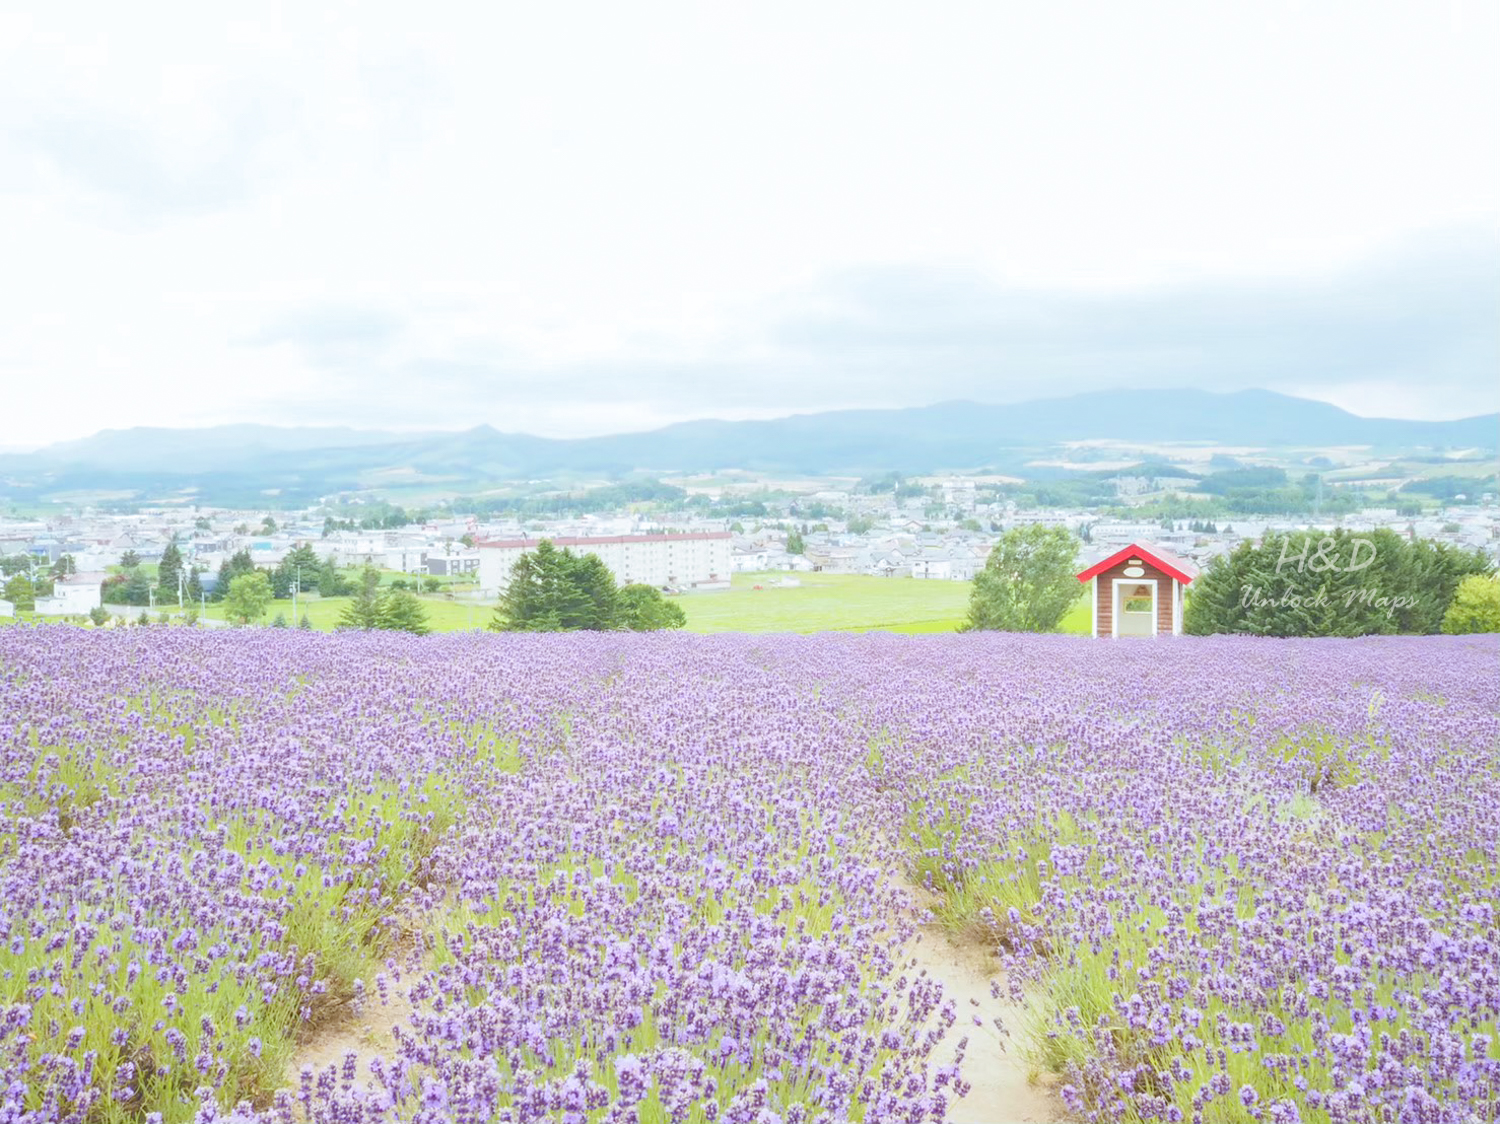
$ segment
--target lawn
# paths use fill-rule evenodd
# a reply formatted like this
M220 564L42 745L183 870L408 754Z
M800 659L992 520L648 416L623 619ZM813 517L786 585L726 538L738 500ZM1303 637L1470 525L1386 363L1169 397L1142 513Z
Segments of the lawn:
M494 604L452 601L441 597L421 596L419 600L428 615L429 625L434 632L453 632L482 628L491 620ZM306 615L313 629L320 631L333 631L351 598L345 597L314 598L304 597L299 599L297 614ZM298 619L290 599L273 600L261 622L268 623L281 615L289 626L296 626ZM223 603L208 602L204 616L211 620L225 620ZM141 610L137 607L107 605L113 614L124 615L128 621L136 619ZM170 615L177 615L174 607L167 610Z
M731 590L689 594L678 599L688 617L687 629L696 632L787 632L854 631L943 632L955 630L966 614L971 585L967 583L816 573L800 574L759 573L733 575ZM780 581L796 581L796 586L781 587L771 584Z
M733 575L731 590L688 594L679 600L687 616L689 632L757 632L888 631L904 633L954 632L966 618L972 583L816 573L802 574L757 573ZM1087 634L1090 629L1089 607L1085 596L1068 612L1061 631ZM800 584L782 588L771 583L792 579Z
M1089 587L1085 586L1084 592L1063 617L1059 627L1060 632L1069 634L1090 635L1093 627L1092 614L1088 596Z
M735 574L731 590L687 594L677 599L687 615L688 632L812 633L827 631L887 631L910 634L955 632L966 617L972 583L814 573L794 576L799 585L781 588L770 583L794 577L785 573ZM433 632L453 632L484 628L493 616L494 604L421 596ZM350 598L344 597L317 598L301 597L298 608L316 631L333 631ZM1062 621L1060 632L1087 635L1092 625L1086 595L1077 601ZM262 621L266 624L281 615L291 627L298 621L290 600L274 600ZM110 613L134 621L142 611L139 607L108 605ZM205 616L211 620L225 620L222 603L208 602ZM176 617L178 610L170 606L148 611L153 620L159 610Z

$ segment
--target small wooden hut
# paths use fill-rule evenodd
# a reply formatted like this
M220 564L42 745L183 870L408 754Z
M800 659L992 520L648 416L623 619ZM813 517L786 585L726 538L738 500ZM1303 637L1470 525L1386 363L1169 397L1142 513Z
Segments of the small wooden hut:
M1154 545L1143 543L1133 543L1077 574L1079 582L1092 583L1092 634L1096 637L1148 637L1182 634L1184 588L1199 574L1195 566Z

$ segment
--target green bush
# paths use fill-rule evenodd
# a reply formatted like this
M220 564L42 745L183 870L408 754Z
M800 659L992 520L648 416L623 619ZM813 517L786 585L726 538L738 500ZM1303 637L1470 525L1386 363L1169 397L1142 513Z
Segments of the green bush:
M1500 576L1475 574L1465 577L1459 584L1443 618L1442 631L1449 634L1489 633L1500 632Z
M1054 632L1080 592L1076 578L1078 539L1066 528L1032 524L1005 532L974 581L968 619L961 631L998 630L1021 632Z

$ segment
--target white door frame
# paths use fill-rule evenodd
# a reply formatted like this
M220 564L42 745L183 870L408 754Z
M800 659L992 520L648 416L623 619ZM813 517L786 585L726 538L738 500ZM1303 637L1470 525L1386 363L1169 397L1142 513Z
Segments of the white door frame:
M1138 578L1115 577L1112 581L1112 638L1119 638L1119 624L1122 611L1122 586L1127 585L1142 584L1148 581L1146 577ZM1160 583L1159 577L1149 579L1152 603L1151 616L1151 638L1155 638L1159 633L1158 602Z

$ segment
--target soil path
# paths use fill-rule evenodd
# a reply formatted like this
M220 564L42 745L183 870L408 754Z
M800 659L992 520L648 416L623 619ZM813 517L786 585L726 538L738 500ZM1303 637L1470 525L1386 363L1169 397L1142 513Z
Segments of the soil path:
M298 1048L288 1067L286 1087L295 1090L298 1086L301 1070L309 1065L316 1075L331 1066L341 1071L347 1055L353 1053L356 1057L355 1087L370 1090L378 1085L369 1068L370 1059L378 1057L388 1061L394 1057L397 1044L393 1028L399 1025L407 1030L413 1009L407 995L406 986L392 984L387 991L387 1000L383 1005L378 995L372 993L360 1013L325 1027Z
M1018 1032L1025 1010L1005 999L1004 981L995 956L982 949L951 945L939 923L930 922L918 928L920 938L908 946L909 961L942 984L944 997L956 1001L957 1019L931 1054L934 1065L950 1065L960 1039L967 1036L969 1040L960 1074L971 1087L967 1097L950 1097L947 1120L952 1124L1050 1124L1068 1119L1063 1105L1045 1080L1032 1080L1030 1068L1019 1056ZM920 908L924 908L931 896L911 885L906 887ZM999 1000L992 995L992 982L1001 983ZM996 1028L995 1019L999 1018L1007 1034Z
M961 1072L970 1089L966 1097L955 1097L949 1088L948 1124L1052 1124L1068 1120L1063 1106L1046 1080L1034 1080L1013 1036L1018 1030L1025 1010L992 994L992 984L1004 981L995 956L982 948L954 946L935 920L920 925L917 936L905 950L910 970L924 972L942 985L944 998L955 1001L957 1018L931 1053L933 1067L951 1065L960 1039L969 1037ZM356 1057L355 1087L369 1090L378 1085L368 1065L373 1058L391 1059L396 1051L395 1027L409 1028L413 1008L406 992L413 978L389 986L384 1004L372 987L363 1011L322 1029L298 1049L287 1069L286 1088L296 1090L303 1066L319 1073L331 1066L341 1070L350 1053ZM907 883L905 887L920 911L932 902L928 892ZM1005 1031L995 1027L997 1017Z

